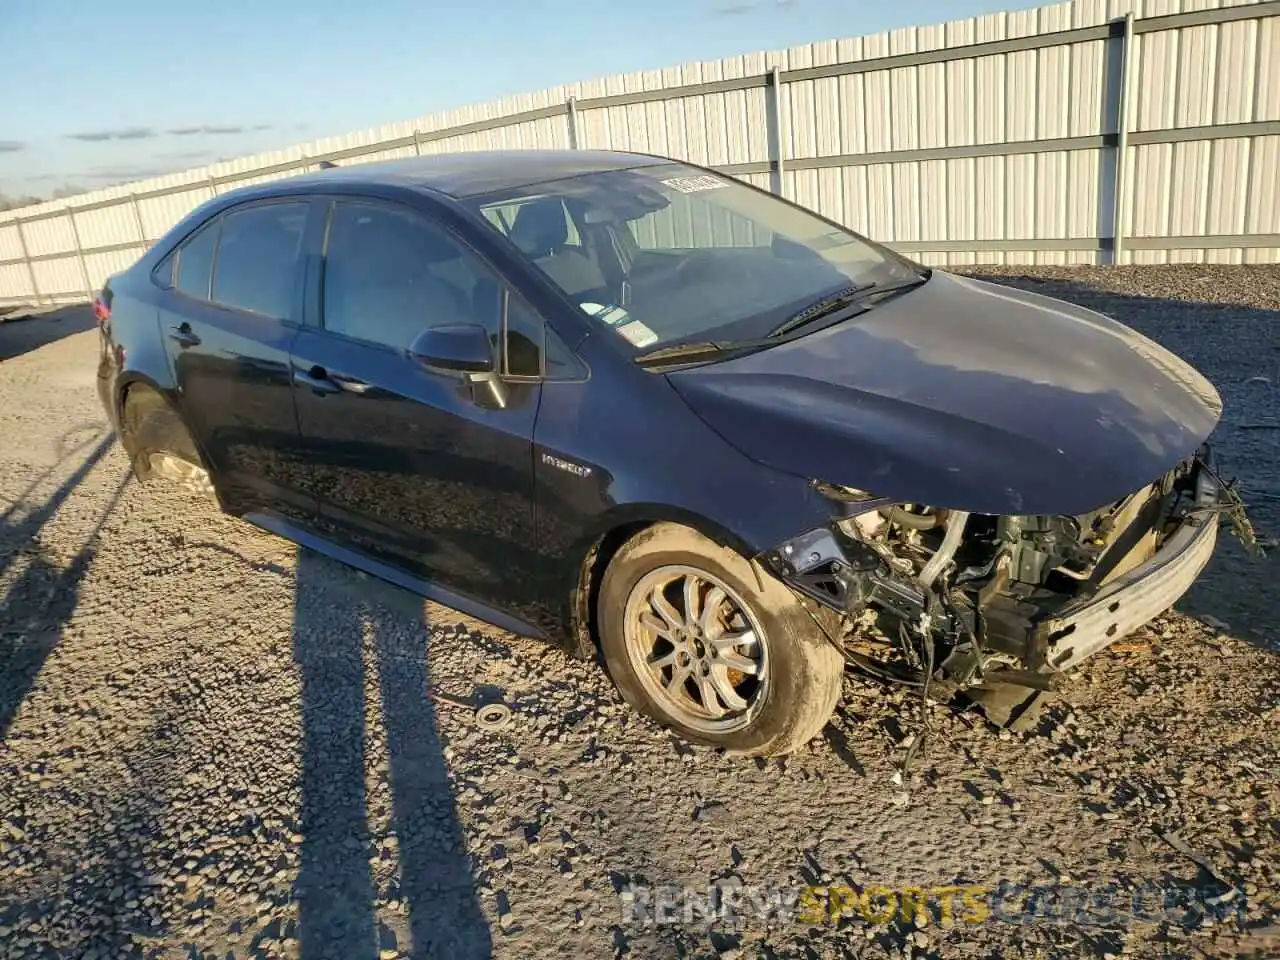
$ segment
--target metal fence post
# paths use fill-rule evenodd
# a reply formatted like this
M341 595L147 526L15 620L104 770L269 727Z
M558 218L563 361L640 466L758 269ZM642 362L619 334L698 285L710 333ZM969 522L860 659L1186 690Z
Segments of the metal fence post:
M1118 89L1115 171L1115 180L1113 192L1113 218L1111 264L1120 264L1124 245L1124 212L1126 208L1125 183L1125 173L1127 162L1132 51L1134 42L1134 15L1130 12L1125 15L1121 43L1120 74Z
M23 221L15 217L12 221L16 227L19 244L23 260L26 265L34 299L36 303L40 302L41 296L32 262L22 226Z
M148 246L147 239L143 226L143 222L140 213L139 203L135 192L130 192L130 202L137 228L140 242L144 245L144 249Z
M420 131L416 129L413 132L413 145L415 152L415 156L421 156L421 148Z
M84 287L84 291L87 297L92 298L93 294L82 243L77 226L73 208L67 207L66 212L72 233L75 250L80 265Z
M783 149L781 115L781 82L780 69L775 65L769 72L768 77L766 111L766 120L768 127L767 138L771 171L770 190L776 195L782 196L783 192L784 154Z
M576 97L569 97L566 102L566 118L568 143L569 149L579 149L578 122L578 110Z

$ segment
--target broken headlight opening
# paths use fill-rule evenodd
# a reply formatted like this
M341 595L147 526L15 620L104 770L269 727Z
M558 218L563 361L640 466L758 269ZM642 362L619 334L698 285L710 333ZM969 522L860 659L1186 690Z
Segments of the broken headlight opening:
M993 516L896 501L866 491L815 480L812 486L832 503L831 522L778 545L759 559L797 592L842 616L843 638L833 638L851 665L878 678L934 688L941 699L969 687L1009 683L1037 690L1052 689L1059 673L1161 613L1190 585L1212 552L1219 516L1228 517L1246 546L1256 542L1237 494L1212 471L1206 447L1161 477L1125 497L1080 516Z

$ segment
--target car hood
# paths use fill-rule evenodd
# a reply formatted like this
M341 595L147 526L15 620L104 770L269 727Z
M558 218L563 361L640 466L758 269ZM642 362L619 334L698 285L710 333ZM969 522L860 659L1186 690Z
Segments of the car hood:
M1222 411L1220 398L1210 383L1190 366L1146 337L1098 313L1033 293L935 271L928 283L850 320L749 355L667 374L670 381L703 420L751 459L789 473L855 487L897 500L988 514L1085 514L1140 488L1191 455L1212 431Z

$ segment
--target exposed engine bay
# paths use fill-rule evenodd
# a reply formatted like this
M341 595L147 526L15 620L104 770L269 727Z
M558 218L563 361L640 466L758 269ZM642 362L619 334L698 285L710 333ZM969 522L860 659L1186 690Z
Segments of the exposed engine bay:
M1039 690L1052 689L1057 675L1165 611L1191 584L1212 554L1220 515L1228 515L1245 546L1257 546L1237 495L1214 474L1205 448L1153 482L1116 501L1080 516L994 516L895 502L859 490L818 482L813 485L835 506L831 524L787 541L761 560L796 591L841 615L846 628L841 648L850 665L880 678L954 692L976 686L1007 684Z

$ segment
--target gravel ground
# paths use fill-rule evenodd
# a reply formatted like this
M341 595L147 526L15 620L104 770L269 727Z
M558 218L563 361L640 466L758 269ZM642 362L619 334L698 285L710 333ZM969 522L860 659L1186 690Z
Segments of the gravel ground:
M785 762L753 762L688 748L627 710L598 668L422 601L252 528L175 489L127 480L125 458L108 437L94 391L95 334L70 335L0 364L0 957L555 957L880 957L1275 956L1280 953L1280 786L1280 629L1275 560L1247 563L1230 540L1179 611L1085 665L1029 734L996 733L976 716L932 708L928 746L900 787L893 774L920 722L917 699L852 678L826 737ZM1006 280L1091 304L1129 321L1201 366L1230 405L1217 444L1264 528L1280 532L1280 268L1176 266L1127 269L1028 269ZM878 924L809 915L649 926L628 921L620 890L669 884L725 891L824 885L819 905L842 904L842 887L995 886L1003 881L1054 892L1042 905L1103 888L1176 891L1201 899L1233 889L1218 921L1187 909L1064 923L1006 906L985 922L944 922L936 896L930 914ZM483 732L450 700L510 703L515 719L504 731Z

